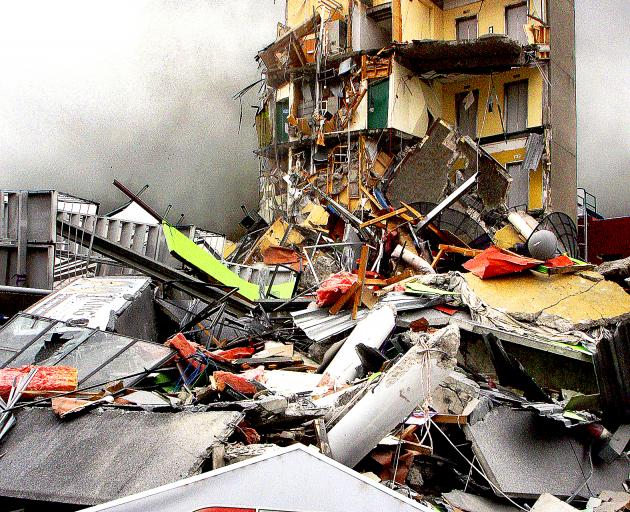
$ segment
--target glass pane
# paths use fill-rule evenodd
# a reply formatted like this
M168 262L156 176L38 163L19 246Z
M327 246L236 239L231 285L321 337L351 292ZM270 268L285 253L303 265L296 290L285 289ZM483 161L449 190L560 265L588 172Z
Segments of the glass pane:
M19 351L47 328L54 323L54 321L42 319L36 319L21 315L15 317L6 324L0 332L0 348L6 348Z
M57 360L63 355L73 349L85 339L92 331L86 328L69 326L62 323L59 323L54 326L20 354L12 364L12 366L17 366L34 364L37 365L54 365Z
M8 360L12 358L16 353L16 352L5 350L0 350L0 367L4 366Z
M154 368L160 362L173 353L172 350L164 346L141 341L137 341L134 345L120 355L110 363L87 380L83 385L97 384L105 381L121 379L130 375ZM141 378L141 375L124 379L124 385L127 386Z
M98 331L92 336L64 358L58 362L58 365L76 367L78 371L79 384L87 376L128 345L133 342L134 339L107 332Z

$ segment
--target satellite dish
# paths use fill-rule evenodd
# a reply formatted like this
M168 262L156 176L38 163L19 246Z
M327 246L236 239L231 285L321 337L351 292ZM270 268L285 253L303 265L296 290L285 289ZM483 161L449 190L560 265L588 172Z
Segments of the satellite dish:
M527 245L536 233L544 230L549 231L556 236L558 243L558 250L562 253L566 253L571 257L578 258L579 254L577 238L577 229L575 224L569 216L561 212L555 212L548 215L541 220L528 239Z

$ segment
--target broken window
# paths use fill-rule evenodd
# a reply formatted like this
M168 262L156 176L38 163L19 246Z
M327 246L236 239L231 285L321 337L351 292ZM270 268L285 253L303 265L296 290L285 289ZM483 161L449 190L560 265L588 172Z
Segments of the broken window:
M528 44L527 37L523 27L527 24L527 6L525 2L520 4L508 6L505 11L505 19L506 35L524 45Z
M173 351L162 345L95 329L74 326L68 323L24 314L19 314L11 319L0 331L0 367L14 367L28 365L57 366L68 366L77 368L79 385L99 384L110 380L123 379L126 387L142 379L142 375L129 376L158 366L172 356Z
M505 85L505 119L506 131L509 133L521 131L527 129L528 107L528 83L526 79L521 81L509 83Z
M456 19L456 37L458 41L462 41L467 40L476 39L478 31L477 26L477 19L476 15L471 17Z
M477 120L479 90L472 90L470 91L465 91L456 95L456 117L457 127L463 135L467 135L474 139L476 138Z

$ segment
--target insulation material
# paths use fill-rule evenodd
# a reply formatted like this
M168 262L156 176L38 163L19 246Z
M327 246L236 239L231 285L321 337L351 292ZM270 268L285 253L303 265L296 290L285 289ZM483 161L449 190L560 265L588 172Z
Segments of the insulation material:
M78 380L78 373L76 368L61 366L40 366L27 387L23 396L44 396L53 392L65 392L77 390ZM6 400L8 398L12 388L19 380L27 375L34 366L25 366L18 368L8 368L0 369L0 397Z
M347 272L340 272L329 277L329 278L322 282L317 292L317 305L321 307L331 305L353 285L358 279L357 275Z

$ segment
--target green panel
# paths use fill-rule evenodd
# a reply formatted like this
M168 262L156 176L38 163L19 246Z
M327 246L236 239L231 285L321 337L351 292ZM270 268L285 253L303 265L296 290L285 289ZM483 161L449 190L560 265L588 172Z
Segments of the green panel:
M368 86L368 129L382 129L387 128L388 122L389 81L388 79L375 83Z
M276 105L276 138L277 142L288 142L289 138L288 133L287 118L289 114L289 100L285 99L277 102Z
M260 298L258 285L248 282L225 266L210 254L168 223L163 220L162 227L169 251L173 256L183 261L192 267L202 272L212 279L224 285L238 288L240 294L250 300L254 301ZM294 284L293 280L288 282L272 286L271 295L288 300L292 295Z

